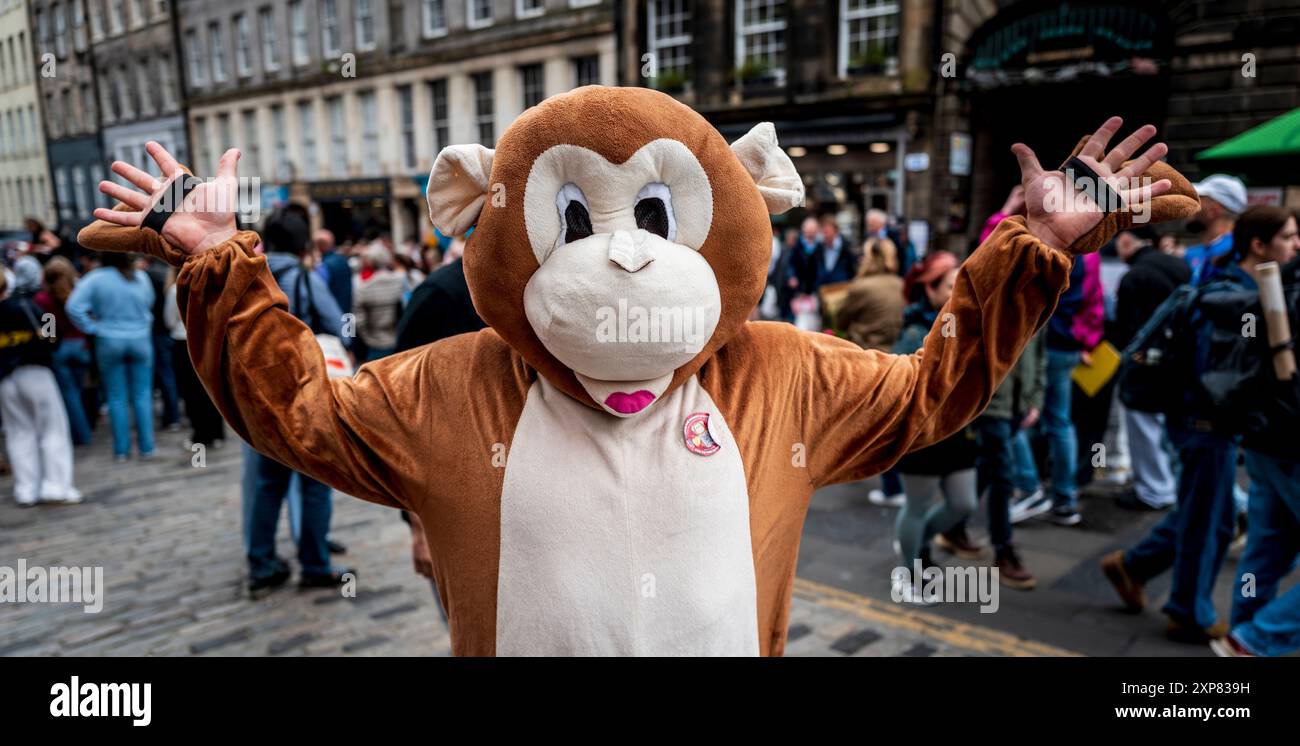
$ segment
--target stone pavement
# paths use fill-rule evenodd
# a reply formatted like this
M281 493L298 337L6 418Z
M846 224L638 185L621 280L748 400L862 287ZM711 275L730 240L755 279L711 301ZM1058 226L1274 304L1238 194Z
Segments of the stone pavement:
M341 495L336 496L332 535L349 549L337 562L357 570L356 597L347 598L331 590L300 591L290 586L256 602L247 599L240 525L240 449L237 442L207 452L206 467L194 467L178 433L159 433L159 460L113 463L101 428L98 444L76 450L77 484L86 497L81 505L19 508L12 502L12 480L6 475L0 483L0 566L15 567L21 558L29 567L102 566L107 588L102 612L86 614L79 605L42 603L0 604L0 655L162 655L166 656L361 655L429 656L449 654L449 640L429 584L411 570L408 531L395 511ZM787 654L794 656L1056 655L1068 652L1007 633L801 579L796 584ZM280 554L295 556L286 528L281 533Z

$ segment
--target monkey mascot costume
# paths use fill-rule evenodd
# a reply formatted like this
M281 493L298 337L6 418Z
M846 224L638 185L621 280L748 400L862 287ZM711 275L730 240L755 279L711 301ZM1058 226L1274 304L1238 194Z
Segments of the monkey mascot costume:
M1162 162L1163 144L1133 156L1156 130L1146 126L1105 153L1121 122L1115 117L1080 145L1068 171L1044 171L1028 147L1016 146L1028 195L1029 215L1007 219L961 268L953 295L920 353L896 357L778 323L745 321L764 291L773 215L803 203L803 183L767 123L730 145L697 113L656 90L592 86L555 96L523 113L492 150L479 145L448 147L435 160L427 193L432 223L449 236L475 229L463 257L475 307L491 327L371 362L351 378L330 380L312 331L289 312L251 231L237 231L233 213L238 151L225 152L216 178L198 185L156 142L147 146L165 176L163 182L120 162L113 169L143 191L104 181L100 189L121 203L82 231L80 242L95 249L147 251L179 267L178 299L195 367L228 423L260 452L351 495L418 514L425 529L456 655L777 655L783 652L801 529L813 489L878 474L908 452L949 436L979 414L1029 338L1046 322L1067 282L1074 254L1098 249L1143 206L1154 222L1191 214L1197 201L1189 182ZM1083 192L1087 176L1098 177L1090 196L1117 196L1109 187L1126 177L1149 177L1155 184L1117 192L1127 206L1106 214ZM1044 207L1052 189L1064 184L1074 207Z

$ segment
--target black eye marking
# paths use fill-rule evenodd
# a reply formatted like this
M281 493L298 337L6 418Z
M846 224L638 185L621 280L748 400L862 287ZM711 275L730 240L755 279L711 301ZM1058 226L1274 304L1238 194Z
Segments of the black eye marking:
M634 210L637 227L666 239L669 233L669 224L666 207L662 199L655 197L645 197L636 203Z
M565 221L566 225L565 244L570 243L591 236L593 232L589 213L582 203L575 200L569 203L565 210Z

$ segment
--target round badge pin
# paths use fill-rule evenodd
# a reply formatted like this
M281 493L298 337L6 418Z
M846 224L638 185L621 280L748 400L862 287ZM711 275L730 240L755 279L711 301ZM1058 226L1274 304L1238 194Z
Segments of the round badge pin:
M688 415L684 427L684 438L686 447L693 453L704 456L710 456L718 452L722 448L712 435L709 429L709 414L705 412L699 412Z

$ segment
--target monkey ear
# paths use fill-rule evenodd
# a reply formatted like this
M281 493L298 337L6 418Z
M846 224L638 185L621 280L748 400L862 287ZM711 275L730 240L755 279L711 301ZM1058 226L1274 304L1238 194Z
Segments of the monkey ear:
M448 146L440 152L431 171L426 193L431 221L436 228L446 236L461 236L475 224L489 192L489 181L494 151L478 144Z
M770 122L762 122L753 127L750 131L731 145L732 150L754 180L771 214L780 214L793 207L800 206L804 203L804 188L802 180L788 156L778 143L774 127Z

